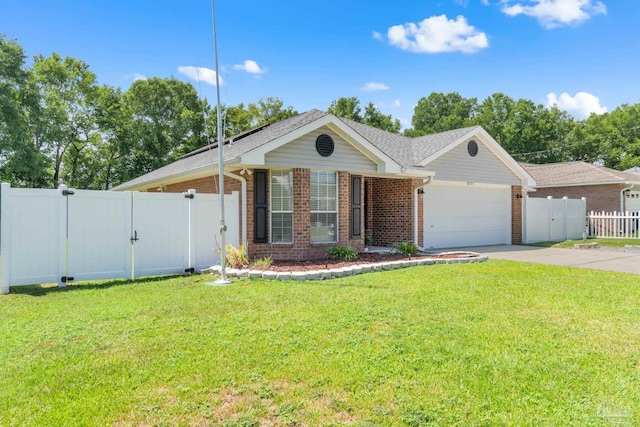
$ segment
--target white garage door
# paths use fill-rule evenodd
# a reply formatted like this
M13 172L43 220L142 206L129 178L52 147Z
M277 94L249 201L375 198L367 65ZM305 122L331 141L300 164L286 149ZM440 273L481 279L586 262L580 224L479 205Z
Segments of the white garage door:
M501 244L511 244L511 190L509 186L483 186L478 184L470 185L447 185L439 183L424 186L424 248L447 248Z
M640 191L631 191L627 193L626 198L626 204L625 209L630 212L639 212L640 210Z

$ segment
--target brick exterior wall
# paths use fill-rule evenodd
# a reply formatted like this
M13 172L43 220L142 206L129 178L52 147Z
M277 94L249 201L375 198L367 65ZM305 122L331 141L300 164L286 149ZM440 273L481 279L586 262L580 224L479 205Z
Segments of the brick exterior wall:
M524 197L525 193L521 186L511 186L511 221L512 225L511 232L512 244L517 245L522 244L523 212L523 198L517 197L519 195Z
M571 199L578 199L586 196L587 212L592 211L604 211L608 212L620 210L620 192L624 185L622 184L609 184L607 185L569 186L565 187L545 188L541 188L534 192L529 193L529 197L546 197L550 196L557 198L567 197Z
M250 186L248 177L248 244L250 258L255 259L270 256L275 260L290 259L296 260L313 259L326 257L326 249L332 246L349 246L359 251L364 250L364 232L359 238L352 238L350 234L351 228L351 175L346 172L338 172L338 241L330 243L312 243L310 226L311 212L310 198L311 194L310 178L311 170L307 169L296 168L292 170L293 176L293 243L254 243L253 217L254 199L252 178ZM364 192L364 180L362 180L362 195ZM364 219L364 212L362 212L361 224ZM267 228L270 230L270 223ZM269 215L267 221L270 221Z
M367 212L373 246L392 246L401 241L413 241L414 206L413 201L413 188L423 183L421 179L368 178L369 192L369 200ZM418 242L413 242L421 246L423 237L423 195L418 195Z

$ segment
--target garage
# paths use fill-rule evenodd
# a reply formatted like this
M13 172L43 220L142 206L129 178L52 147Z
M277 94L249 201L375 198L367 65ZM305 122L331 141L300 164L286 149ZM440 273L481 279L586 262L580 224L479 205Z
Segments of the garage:
M477 246L503 244L511 244L511 187L504 185L486 185L474 183L451 183L435 182L424 187L424 237L423 248L452 248L466 246Z

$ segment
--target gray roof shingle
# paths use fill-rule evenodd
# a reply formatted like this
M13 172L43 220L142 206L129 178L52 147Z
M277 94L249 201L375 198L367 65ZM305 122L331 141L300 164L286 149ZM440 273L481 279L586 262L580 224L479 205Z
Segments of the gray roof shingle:
M583 184L589 184L622 182L640 182L640 177L633 174L616 170L579 161L569 162L545 164L537 164L519 163L534 179L538 186L557 186Z
M338 118L340 120L369 142L403 167L414 167L424 159L438 152L459 139L463 136L480 128L479 126L469 127L416 138L410 138L365 125L348 119ZM228 160L236 158L319 119L329 114L315 109L279 122L251 130L225 140L224 153L224 159ZM113 190L120 190L134 187L184 173L207 166L218 165L218 151L217 144L212 144L187 154L170 164L117 186Z

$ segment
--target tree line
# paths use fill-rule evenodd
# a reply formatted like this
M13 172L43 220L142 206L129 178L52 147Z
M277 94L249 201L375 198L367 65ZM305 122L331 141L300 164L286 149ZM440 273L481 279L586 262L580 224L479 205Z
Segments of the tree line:
M193 85L174 78L150 78L133 82L127 90L102 84L84 61L54 53L49 56L36 55L29 67L23 48L15 41L0 35L0 181L6 181L17 187L55 188L62 182L73 188L106 189L168 164L185 154L214 141L216 137L217 115L214 107L199 97ZM523 99L515 100L501 93L493 94L480 103L476 98L465 98L457 93L434 93L420 99L415 107L410 128L403 130L406 136L419 136L468 126L481 125L510 153L519 160L539 163L572 160L594 161L619 170L640 165L640 104L620 106L610 113L590 116L587 120L575 120L565 112ZM279 121L299 113L278 98L270 97L254 103L222 106L224 135L231 136L262 125ZM383 113L370 101L363 110L357 97L341 97L327 107L329 113L395 133L401 133L402 126L399 120Z

